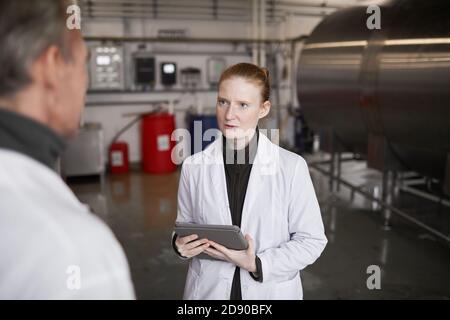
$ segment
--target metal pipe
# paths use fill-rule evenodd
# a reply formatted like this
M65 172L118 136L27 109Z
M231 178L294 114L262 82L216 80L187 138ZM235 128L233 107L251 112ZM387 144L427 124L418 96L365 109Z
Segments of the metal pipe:
M450 207L450 201L445 200L440 197L429 194L407 186L402 186L401 185L400 190L428 200Z
M277 4L281 5L296 6L308 6L322 8L328 8L339 9L348 6L348 4L344 4L342 0L338 0L331 2L328 0L318 4L317 2L313 1L277 1Z
M118 15L110 14L101 14L91 15L90 19L94 18L113 19L134 18L139 19L143 19L143 18L147 19L158 20L175 20L180 21L178 20L189 21L211 21L218 22L216 21L229 22L237 22L241 23L243 18L223 17L218 17L218 19L214 19L211 17L206 16L204 17L189 17L191 18L181 17L183 18L172 16L159 16L156 18L150 14L141 14L137 13L135 14ZM282 20L277 20L273 23L280 23Z
M366 192L346 181L340 178L340 183L348 188L352 191L358 193L371 200L377 203L382 207L388 208L392 212L398 215L408 221L427 231L440 238L448 243L450 242L450 237L429 226L425 224L401 210L385 203L381 200L372 196L370 193ZM320 172L325 175L330 176L330 173L326 170L321 168L317 165L313 164L309 164L309 167L314 169Z
M258 0L253 0L252 3L252 23L253 39L258 39L258 10L257 8ZM254 41L252 48L252 60L253 64L258 64L258 43Z
M266 39L266 1L264 0L260 0L260 35L259 39ZM263 42L260 46L260 57L259 62L261 67L265 67L266 65L266 50L265 45Z
M94 11L95 10L100 12L104 11L119 12L134 12L138 13L144 11L150 12L152 13L156 11L159 13L171 13L175 12L182 13L187 13L191 12L198 13L206 13L210 15L214 15L214 7L206 8L204 7L186 6L181 5L173 8L169 7L163 7L156 10L154 6L148 5L136 7L128 8L130 7L125 8L121 6L106 6L93 6L86 10ZM217 14L248 14L244 10L246 8L221 8Z
M106 36L105 37L99 36L86 36L85 39L86 41L115 42L156 42L195 43L260 43L279 43L288 42L295 41L293 42L303 41L302 39L296 38L292 39L288 39L284 41L279 39L265 39L259 40L260 39L231 38L222 38L224 39L216 38L186 38L182 39L170 38L146 37L124 37L120 36L116 37ZM306 35L303 39L307 38Z
M178 14L185 15L191 11L191 15L187 19L192 20L192 14L205 14L213 20L225 20L220 17L229 16L241 16L250 18L249 11L253 9L249 2L235 2L233 6L228 2L224 5L217 2L217 6L210 2L187 2L176 2L165 1L161 3L155 0L153 2L145 1L100 1L84 1L80 3L82 14L88 19L94 17L109 17L114 18L113 13L117 13L118 17L143 17L142 13L148 13L153 19L162 18L166 14ZM295 3L291 4L274 2L270 8L267 8L265 1L261 0L260 7L266 7L266 8L261 10L266 13L261 15L265 17L269 14L270 18L269 21L275 21L274 18L284 18L287 14L303 16L320 16L331 13L333 8ZM169 16L164 18L169 19L178 19L178 17ZM303 11L298 9L308 9L313 11ZM313 12L318 9L322 12ZM280 19L275 22L279 23ZM199 20L202 20L201 15ZM88 12L88 14L83 13Z

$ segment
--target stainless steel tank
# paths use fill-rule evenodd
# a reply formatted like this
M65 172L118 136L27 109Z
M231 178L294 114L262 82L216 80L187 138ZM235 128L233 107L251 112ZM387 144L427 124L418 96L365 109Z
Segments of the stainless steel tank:
M355 7L338 11L323 20L316 28L306 42L300 56L297 77L298 99L307 120L313 128L324 127L332 128L344 147L352 152L366 153L369 134L385 137L392 152L405 167L435 178L444 179L450 156L450 0L405 0L391 2L381 7L381 30L370 30L366 27L367 7Z

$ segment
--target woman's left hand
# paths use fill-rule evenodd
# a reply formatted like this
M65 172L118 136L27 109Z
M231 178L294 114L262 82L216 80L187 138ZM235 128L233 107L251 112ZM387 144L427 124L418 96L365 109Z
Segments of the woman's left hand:
M248 248L245 250L235 250L229 249L213 241L209 240L210 247L203 252L206 253L210 256L214 258L230 262L241 268L246 270L250 272L257 272L256 264L255 260L256 258L253 239L247 234L245 238L248 242Z

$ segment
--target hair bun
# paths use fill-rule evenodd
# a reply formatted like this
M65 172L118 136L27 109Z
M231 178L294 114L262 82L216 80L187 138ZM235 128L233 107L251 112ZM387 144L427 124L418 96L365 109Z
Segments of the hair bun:
M262 101L268 101L270 97L270 84L269 73L268 69L250 63L246 63L242 62L231 66L224 70L221 75L219 81L219 87L223 81L235 77L240 77L258 86L261 90L261 95Z

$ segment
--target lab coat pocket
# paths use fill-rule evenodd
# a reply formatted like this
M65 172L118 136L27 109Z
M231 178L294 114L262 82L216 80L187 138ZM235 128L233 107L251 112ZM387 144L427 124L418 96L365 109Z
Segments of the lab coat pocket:
M210 276L202 274L198 283L198 290L199 294L197 294L195 299L202 300L225 300L229 299L229 295L231 291L231 287L230 282L228 279L215 275L215 277Z
M214 197L214 195L209 195L202 198L202 217L203 223L208 224L216 224L218 225L231 224L231 214L228 220L228 208L227 203L224 203L221 198Z
M302 300L302 290L300 277L298 272L293 278L285 281L279 282L275 285L275 295L274 299L281 300Z
M199 261L201 266L199 275L198 286L196 298L200 300L206 299L211 300L220 300L229 299L229 296L231 288L231 278L229 278L234 270L230 263L222 261L201 259Z
M225 198L226 194L226 190L224 186L220 182L216 181L211 181L211 177L206 174L200 186L199 185L200 191L199 189L200 197L201 223L210 224L231 224L231 217L227 217L228 209L228 200Z
M261 200L260 206L265 209L264 214L261 215L261 222L260 234L265 236L257 238L260 242L259 251L263 251L270 248L278 247L282 243L289 239L288 219L279 189L274 189Z
M183 298L186 300L196 300L198 295L198 289L199 275L195 272L194 268L190 267L187 274L184 292Z

